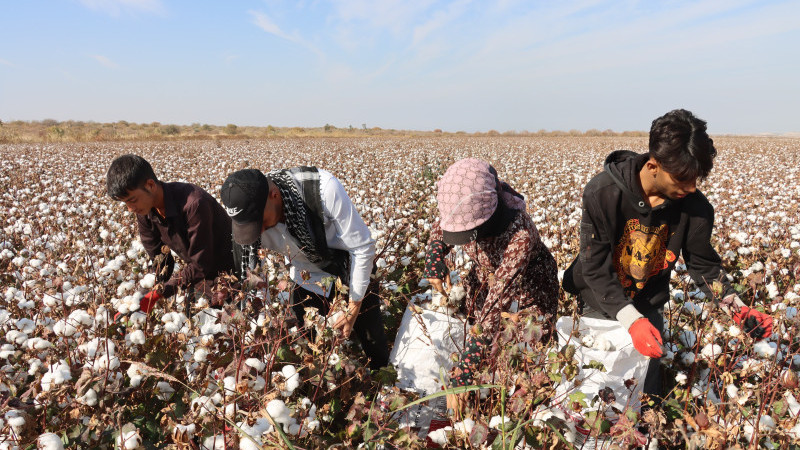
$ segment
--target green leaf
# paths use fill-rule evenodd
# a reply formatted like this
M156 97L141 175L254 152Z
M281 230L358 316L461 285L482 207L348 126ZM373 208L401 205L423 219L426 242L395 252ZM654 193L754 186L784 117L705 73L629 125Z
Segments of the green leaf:
M409 403L393 411L394 412L399 411L424 402L450 394L458 394L484 389L491 389L501 387L493 384L486 384L484 385L462 386L460 387L448 388L433 394L424 397Z
M582 366L583 369L596 369L602 372L606 372L607 371L604 364L600 362L595 360L591 360L589 363Z
M580 404L584 408L588 407L588 406L586 402L586 394L580 391L577 391L570 394L569 393L569 398L571 402L576 402Z

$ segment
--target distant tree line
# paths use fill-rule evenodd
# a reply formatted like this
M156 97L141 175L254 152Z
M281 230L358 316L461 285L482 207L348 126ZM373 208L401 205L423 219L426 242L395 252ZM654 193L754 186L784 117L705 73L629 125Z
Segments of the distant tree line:
M143 123L132 123L124 120L108 123L77 121L58 121L51 118L40 121L0 121L0 143L27 142L66 142L189 139L205 139L295 137L398 136L522 136L559 137L647 136L646 132L640 131L587 130L551 131L541 129L535 132L525 131L509 131L501 132L494 130L470 133L462 131L452 132L444 132L438 128L432 131L384 129L379 127L368 127L365 122L359 127L352 126L338 127L327 123L320 127L277 127L272 125L260 126L240 126L235 124L217 125L194 123L187 125L163 124L159 122Z

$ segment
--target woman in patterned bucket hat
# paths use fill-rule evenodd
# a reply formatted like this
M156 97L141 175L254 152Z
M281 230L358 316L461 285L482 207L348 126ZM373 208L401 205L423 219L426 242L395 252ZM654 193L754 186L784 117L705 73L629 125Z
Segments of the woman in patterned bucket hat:
M540 316L544 317L544 339L548 339L555 318L559 291L556 261L540 238L538 230L527 212L524 198L506 183L499 180L496 170L485 161L470 158L460 160L449 167L437 185L437 199L440 218L433 224L427 252L424 276L443 296L448 294L450 270L445 262L445 256L458 244L474 263L462 283L467 293L461 310L472 324L481 325L472 329L459 362L451 373L451 385L458 386L473 384L473 375L488 355L487 345L500 330L501 312L512 312L526 308L537 308ZM447 407L456 407L452 403L454 399L450 396Z

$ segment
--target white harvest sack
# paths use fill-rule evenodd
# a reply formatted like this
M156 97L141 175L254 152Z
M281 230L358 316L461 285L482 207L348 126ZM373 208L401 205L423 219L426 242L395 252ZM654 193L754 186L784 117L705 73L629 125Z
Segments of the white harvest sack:
M617 321L582 317L577 325L580 336L573 335L573 317L560 317L555 324L558 333L559 347L569 344L574 346L576 350L574 358L578 361L579 372L576 378L582 380L580 386L576 387L574 381L564 381L556 387L556 399L563 404L567 411L571 410L568 395L577 391L584 392L588 405L601 389L609 386L613 391L617 400L612 404L623 412L630 398L629 406L638 412L641 405L639 399L650 359L642 355L634 348L630 335ZM582 367L588 365L593 361L602 363L607 371ZM634 378L638 381L632 391L625 387L625 380ZM595 345L596 348L586 346L582 343L592 341L601 342L605 345ZM612 347L607 350L602 348L608 345Z
M441 313L423 309L421 313L414 313L410 304L405 310L389 360L397 368L398 378L396 385L402 389L416 392L421 396L430 395L441 390L440 370L446 376L454 364L450 360L451 353L462 350L464 339L464 320ZM427 436L431 422L435 418L446 417L446 399L442 396L406 409L398 413L395 419L400 425L419 429L420 438Z
M396 385L402 389L414 391L422 395L429 395L439 391L441 387L440 368L447 374L454 364L450 360L451 353L462 350L464 339L464 320L444 314L423 309L421 314L414 313L409 305L405 310L389 360L397 368L398 380Z

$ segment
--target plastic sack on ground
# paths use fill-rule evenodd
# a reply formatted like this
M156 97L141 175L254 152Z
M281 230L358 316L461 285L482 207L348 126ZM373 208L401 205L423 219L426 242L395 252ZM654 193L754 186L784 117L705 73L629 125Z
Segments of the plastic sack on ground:
M450 359L450 355L462 349L465 335L464 320L444 314L420 308L410 304L405 310L389 360L397 370L398 378L396 385L402 389L417 392L421 397L441 391L440 373L447 374L454 364ZM432 418L445 414L445 397L441 397L404 410L397 419L401 425L420 429L422 437L426 435ZM415 313L414 309L422 312Z
M650 359L642 355L634 348L630 335L617 321L583 317L577 324L577 333L573 333L573 317L560 317L555 324L558 335L559 347L569 344L574 346L576 351L574 357L578 362L579 372L574 380L562 382L556 389L556 398L558 402L563 402L564 410L569 411L569 395L577 391L584 392L588 405L601 389L608 387L613 390L616 400L611 404L623 412L627 405L638 412L641 406L640 397ZM632 390L625 387L625 381L633 378L637 381ZM596 367L598 362L604 366L605 371L595 368L589 368L590 364ZM576 388L576 380L581 380ZM611 412L611 418L616 416Z

